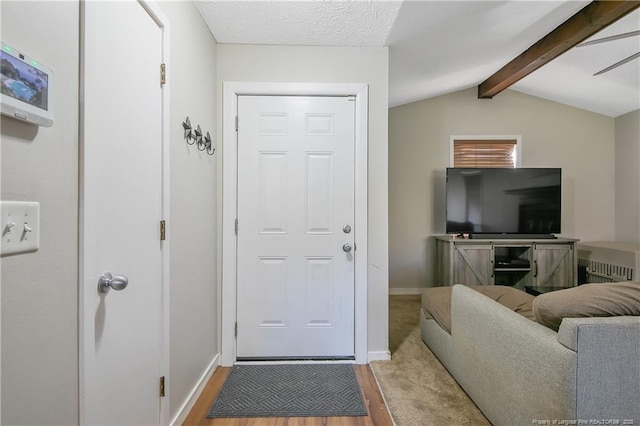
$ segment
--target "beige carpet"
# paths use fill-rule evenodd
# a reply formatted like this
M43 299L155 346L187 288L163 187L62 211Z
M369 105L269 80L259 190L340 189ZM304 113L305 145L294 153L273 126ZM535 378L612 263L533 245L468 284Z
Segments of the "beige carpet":
M389 308L390 314L389 326L391 361L376 361L371 363L371 367L377 379L392 416L397 426L448 425L490 425L488 421L421 340L419 324L420 296L391 296Z

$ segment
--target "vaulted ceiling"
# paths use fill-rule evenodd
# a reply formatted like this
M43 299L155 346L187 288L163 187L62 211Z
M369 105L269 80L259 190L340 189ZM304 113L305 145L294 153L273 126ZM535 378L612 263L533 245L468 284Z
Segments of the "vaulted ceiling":
M582 0L558 1L280 1L205 0L196 3L216 40L221 43L327 46L390 46L389 91L391 107L476 86L591 2ZM640 59L634 59L610 71L594 76L599 71L640 51L640 34L605 42L575 47L509 87L514 90L614 117L640 108ZM640 30L640 8L632 12L593 36L589 40Z

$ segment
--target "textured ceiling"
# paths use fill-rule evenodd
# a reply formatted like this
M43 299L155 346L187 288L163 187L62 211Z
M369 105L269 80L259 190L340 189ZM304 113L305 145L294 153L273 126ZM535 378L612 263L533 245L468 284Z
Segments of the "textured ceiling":
M363 1L204 1L196 3L218 43L327 46L385 46L402 3L398 1L379 1L375 2Z
M327 46L390 46L389 106L396 106L476 86L590 2L586 0L514 1L384 1L352 0L298 1L203 0L195 2L218 43ZM640 35L597 45L574 48L515 84L512 89L614 117L640 108L640 60L635 60L607 73L593 77L594 73L640 50ZM640 11L636 11L597 34L596 38L640 29Z

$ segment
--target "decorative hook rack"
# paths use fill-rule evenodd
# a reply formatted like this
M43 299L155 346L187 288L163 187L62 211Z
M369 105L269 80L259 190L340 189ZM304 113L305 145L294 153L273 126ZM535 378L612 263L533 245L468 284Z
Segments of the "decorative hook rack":
M192 145L196 144L198 150L202 151L206 150L209 155L213 155L215 153L215 149L212 144L212 139L209 132L207 131L204 137L199 123L194 130L192 126L188 115L186 119L182 124L184 131L184 136L185 140L188 145Z

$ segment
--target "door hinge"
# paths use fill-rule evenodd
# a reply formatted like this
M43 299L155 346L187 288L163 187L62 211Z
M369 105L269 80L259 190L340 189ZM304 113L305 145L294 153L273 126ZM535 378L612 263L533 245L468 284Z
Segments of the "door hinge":
M235 321L234 332L235 337L237 337L238 333L238 323L236 322Z
M160 379L159 387L159 391L160 397L165 397L165 376L161 376Z
M160 72L161 84L166 84L166 65L165 63L161 63L160 66Z
M160 240L163 241L166 239L166 224L165 220L161 220L160 223Z
M235 116L235 130L238 131L238 125L239 121L238 116Z
M235 234L237 237L238 233L238 219L235 219Z

